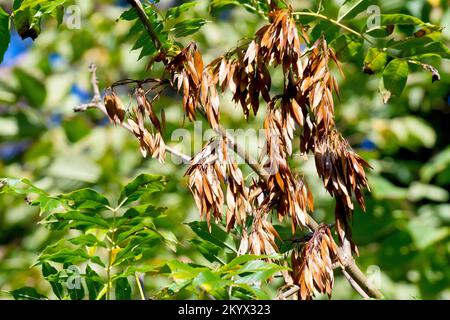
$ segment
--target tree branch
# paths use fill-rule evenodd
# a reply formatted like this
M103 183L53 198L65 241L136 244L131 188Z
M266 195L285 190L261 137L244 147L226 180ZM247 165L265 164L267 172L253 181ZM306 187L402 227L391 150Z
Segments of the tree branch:
M356 264L354 259L351 255L349 256L344 252L342 248L338 248L338 255L342 262L344 271L349 275L348 279L352 279L365 293L368 297L380 299L384 297L377 288L370 286L368 279ZM268 178L268 174L260 164L252 158L250 154L240 147L230 135L226 131L220 124L215 131L222 136L227 138L230 144L241 158L266 182ZM160 48L161 44L140 2L135 0L127 0L137 10L139 17L146 28L149 35L152 39L155 45L155 47ZM322 15L313 13L295 13L293 14L306 15L312 15L331 22L350 32L355 33L364 38L364 36L334 20ZM316 231L319 225L312 217L308 215L307 224L312 231ZM200 111L204 116L205 114L204 110Z
M130 5L134 7L137 13L147 32L150 36L156 49L159 50L162 48L162 44L151 23L140 1L138 0L127 0Z

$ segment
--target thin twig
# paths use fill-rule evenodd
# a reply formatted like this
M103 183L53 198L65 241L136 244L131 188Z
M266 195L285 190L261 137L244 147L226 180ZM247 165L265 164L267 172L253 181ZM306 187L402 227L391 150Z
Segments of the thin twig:
M72 109L76 112L84 112L89 109L97 109L101 111L107 118L108 116L107 110L101 97L96 74L96 67L93 63L89 66L89 70L91 73L91 80L94 92L94 96L92 100L88 103L77 106ZM171 147L166 145L165 150L169 153L178 158L184 163L188 163L191 161L191 157ZM134 132L127 122L123 122L118 125L132 133Z
M296 285L292 285L291 289L288 290L279 294L276 298L276 300L284 300L297 293L300 289L300 287Z
M354 34L372 44L374 43L363 34L343 24L338 21L321 14L313 12L300 11L298 12L293 12L292 15L299 16L310 16L327 21L353 34Z
M139 290L140 295L142 300L147 300L148 298L145 293L144 290L144 283L140 276L135 272L134 277L135 275L136 284Z
M365 299L370 299L369 295L362 289L348 273L345 269L341 269L344 276L356 292L357 292Z

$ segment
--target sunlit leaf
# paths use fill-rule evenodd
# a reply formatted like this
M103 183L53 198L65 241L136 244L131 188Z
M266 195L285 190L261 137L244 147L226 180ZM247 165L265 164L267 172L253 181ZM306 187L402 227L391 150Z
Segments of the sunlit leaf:
M372 1L366 0L348 0L344 2L344 3L340 8L338 16L338 21L349 19L353 18L359 14L366 11L369 5L372 4Z
M175 19L177 18L183 13L190 10L192 8L197 5L197 2L195 1L191 1L193 2L187 2L182 4L178 6L172 7L167 10L165 19Z
M216 291L223 290L227 287L226 286L230 284L230 282L231 281L222 279L219 275L208 270L207 271L203 271L201 272L193 279L192 284L197 287L201 288L207 292L211 292Z
M68 202L69 206L74 209L80 210L83 209L102 210L109 206L109 202L108 199L93 189L89 189L85 188L87 189L82 189L74 191L70 193L61 195L60 197Z
M206 20L199 18L193 18L178 23L174 25L171 31L173 31L175 35L175 37L184 37L192 34L196 32L205 24L206 24Z
M387 102L391 96L400 96L404 89L406 85L408 77L409 71L408 61L398 59L394 59L387 65L383 72L383 84L386 91L382 94L384 94L384 101Z
M377 73L383 71L385 66L387 62L387 56L386 51L375 48L370 48L364 60L364 66L363 70L365 73L372 74Z
M138 200L142 195L146 194L150 194L154 192L163 191L166 181L164 177L156 175L141 174L132 181L125 186L122 191L118 202L123 204L121 205L125 205L134 201Z

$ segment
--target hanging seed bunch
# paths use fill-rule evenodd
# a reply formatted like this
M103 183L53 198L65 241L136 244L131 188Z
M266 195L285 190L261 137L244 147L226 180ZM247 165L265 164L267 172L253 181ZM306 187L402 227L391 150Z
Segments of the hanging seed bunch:
M317 172L322 179L325 187L329 193L336 198L336 208L335 212L336 220L336 225L341 242L347 234L351 236L351 230L349 225L349 221L353 214L354 206L352 198L353 193L361 208L365 211L365 203L362 191L365 187L369 190L368 182L365 173L365 168L370 168L370 165L353 151L347 142L340 133L335 130L317 142L314 149L314 154ZM353 250L357 251L356 245Z
M292 275L293 280L300 288L300 298L303 300L313 299L315 290L322 294L327 294L330 298L334 281L333 268L333 263L337 261L337 247L332 237L329 227L325 225L320 225L309 241L294 250L291 257L293 270Z
M334 109L333 92L339 95L339 89L336 78L332 74L330 68L330 60L334 61L340 71L342 72L334 51L328 47L326 40L320 37L314 44L307 58L303 76L297 85L297 98L301 104L308 104L309 110L312 120L313 127L307 129L311 131L316 131L315 134L318 137L325 135L335 127L334 118ZM305 148L301 151L307 151Z
M158 159L160 163L164 163L165 159L165 144L163 139L164 115L162 112L162 123L158 118L153 109L152 103L148 100L144 89L139 85L135 91L137 106L132 107L129 113L127 113L122 103L114 91L109 90L104 98L104 102L108 117L112 122L121 124L129 128L138 140L140 144L140 150L144 158L149 154L152 157ZM146 126L146 118L149 118L151 125L150 132ZM159 93L159 89L155 89L162 84L155 80L157 84L153 89ZM128 116L125 125L124 123L126 116Z
M183 97L183 108L188 119L192 121L196 119L196 112L199 102L203 107L207 118L213 129L217 128L219 121L219 98L216 86L218 80L216 75L212 72L210 67L204 68L203 59L195 43L191 43L171 60L165 70L172 75L172 85L176 87L178 91L182 91Z
M281 239L278 233L269 220L270 208L267 206L263 206L258 208L254 215L250 233L244 228L239 250L239 254L270 255L274 254L279 251L275 241L276 238Z
M270 97L269 93L271 85L271 77L266 65L259 55L259 51L260 45L253 40L246 50L239 48L229 53L229 56L224 56L213 61L208 68L213 75L216 82L221 88L223 93L228 88L233 94L233 101L241 104L245 118L247 119L251 109L254 115L258 113L260 95L266 102L270 101Z
M269 20L271 23L258 30L255 37L255 42L259 44L260 49L259 55L263 58L264 62L270 65L281 65L285 74L292 71L295 74L301 77L302 71L301 52L299 35L296 23L291 14L290 10L279 10L269 13Z
M252 210L238 209L239 214L227 212L227 229L232 228L236 220L241 227L245 212L253 212L253 221L250 230L243 229L240 252L270 254L277 251L275 240L277 236L269 220L272 212L276 212L280 222L286 217L290 218L293 232L308 225L308 213L314 210L313 197L304 178L291 170L288 159L293 153L293 141L296 134L300 134L300 152L305 153L312 152L316 158L317 170L327 189L336 199L335 219L340 242L349 239L356 253L357 249L351 239L350 221L354 209L352 199L353 193L364 210L362 190L368 186L364 171L368 164L354 153L335 127L333 93L340 94L336 79L331 72L330 65L332 61L340 68L336 56L323 37L319 39L301 56L299 32L289 10L274 10L270 16L270 23L259 30L246 49L241 47L215 60L207 66L204 73L209 75L212 85L204 88L219 86L223 92L228 89L233 93L233 100L242 106L244 117L248 118L250 111L258 113L261 97L267 104L264 126L267 142L264 149L266 162L261 163L269 173L266 181L256 181L258 202L244 197L246 205L235 207L240 208L250 205ZM200 210L204 214L211 207L218 221L223 200L220 191L217 199L209 199L200 182L209 180L199 176L211 175L216 185L223 183L219 174L212 174L202 169L187 172L191 175L191 187L197 181L193 192ZM323 278L314 285L303 285L302 298L312 297L314 287L321 292L331 292L332 282L331 263L323 273L310 273L310 278L304 276L310 270L307 264L302 266L302 276L294 277L299 283L319 276ZM282 66L285 79L285 86L281 95L270 96L271 79L267 67L271 66ZM329 256L334 257L336 245L328 229L325 237L321 228L314 241L323 241L329 248ZM311 258L318 245L309 244L307 251L300 255L294 252L293 269L298 269L299 261ZM320 260L312 260L319 266L322 260L328 261L325 250ZM302 38L308 40L305 33Z
M248 198L248 189L245 185L242 173L235 161L228 157L227 143L226 139L211 140L192 160L190 165L186 173L189 177L189 187L194 197L196 204L201 216L206 218L209 228L211 228L211 216L217 222L222 220L222 208L225 202L227 206L226 217L227 230L231 230L236 222L240 225L244 225L246 220L247 215L251 212L251 207ZM226 186L225 198L222 187Z
M290 8L278 9L272 1L268 24L257 31L253 39L205 65L196 44L192 42L173 56L165 56L165 71L169 76L169 84L180 92L185 116L190 120L195 120L197 111L204 115L213 129L218 129L220 121L219 92L231 91L234 103L241 105L244 117L248 119L251 110L255 116L263 103L266 107L263 126L266 138L266 144L260 156L260 166L267 172L267 176L258 176L248 188L239 167L229 154L230 145L226 138L211 140L192 159L186 174L189 178L189 186L201 217L205 219L211 231L211 221L219 222L225 219L228 232L238 225L242 235L239 253L272 254L279 251L276 242L279 237L271 221L274 212L281 221L289 218L293 235L299 230L308 226L308 215L314 211L313 197L303 176L292 170L288 160L294 153L293 141L297 135L300 139L299 151L303 154L312 153L315 158L317 171L329 193L336 199L335 219L339 242L350 241L353 251L358 252L351 238L351 223L354 207L352 197L355 196L358 203L364 209L363 189L368 187L364 169L370 166L353 151L336 128L334 117L334 103L333 94L339 95L338 84L330 69L331 61L340 68L336 56L322 36L311 45L303 28L298 29ZM300 299L311 299L316 291L330 295L333 284L333 263L337 261L337 246L328 227L322 224L307 243L291 252L291 273L282 273L286 283L296 283L300 288ZM163 162L165 151L161 124L144 92L136 90L137 107L133 108L127 122L140 142L143 155L150 154ZM122 123L125 117L122 106L115 95L110 95L105 102L111 122ZM273 96L271 92L271 82L269 67L282 67L284 81L282 92ZM144 123L147 115L152 126L152 133L145 128ZM302 53L299 39L304 40L308 48Z
M191 43L170 61L165 70L174 77L172 77L172 83L177 89L183 93L183 108L188 119L192 121L196 119L196 110L200 95L200 90L202 86L203 74L203 61L200 52L198 51L195 43Z
M307 225L307 209L313 210L313 201L312 194L308 191L305 183L300 179L295 177L290 168L287 161L287 157L292 151L291 142L293 138L293 126L288 125L284 125L283 110L273 110L272 105L269 103L269 111L264 123L265 132L267 141L266 146L268 157L269 172L274 173L269 176L266 188L271 202L276 209L280 221L286 216L291 216L293 233L298 225L303 227Z

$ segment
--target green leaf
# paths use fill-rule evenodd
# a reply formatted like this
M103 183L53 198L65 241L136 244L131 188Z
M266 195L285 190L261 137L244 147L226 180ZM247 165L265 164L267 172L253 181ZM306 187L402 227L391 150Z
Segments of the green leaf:
M168 208L161 207L157 207L151 204L145 204L137 206L127 209L122 217L129 219L132 219L136 217L141 217L158 218L164 216L163 214L167 209Z
M127 21L132 21L138 18L138 17L137 13L134 7L131 8L125 11L120 15L119 19Z
M115 292L115 296L117 300L131 300L131 287L126 277L122 277L117 279L116 282Z
M19 7L22 1L15 0L13 8L14 10L14 17L13 15L14 22L14 26L18 33L22 39L30 38L35 40L41 31L40 27L40 23L41 19L35 16L37 10L31 10L30 8L23 10L17 10Z
M334 47L336 54L340 61L344 62L349 60L354 57L359 53L362 48L363 44L356 36L344 34L340 36L330 44Z
M117 238L116 242L120 244L122 241L127 240L129 236L136 234L142 231L149 231L155 233L157 233L156 229L153 223L151 222L145 222L134 226L132 228L126 227L128 228L123 228L119 229L120 233Z
M77 210L86 209L90 209L95 211L107 209L105 207L109 206L109 202L107 198L100 194L96 191L92 189L86 188L87 189L82 189L74 191L70 193L61 195L60 198L68 201L68 205L73 209L79 209Z
M45 86L42 81L33 76L21 69L18 68L14 69L14 73L18 80L20 85L20 91L24 96L27 100L30 105L36 107L41 107L46 99L47 94Z
M270 300L270 296L260 288L258 287L249 285L245 283L238 283L234 282L232 287L236 287L242 289L252 295L254 299L263 300ZM237 295L233 292L233 296Z
M68 240L71 243L75 245L91 247L98 246L106 248L107 247L105 242L100 240L92 234L83 234Z
M56 213L48 217L48 218L44 223L54 230L73 229L85 230L92 228L109 229L110 227L109 223L100 215L94 212L90 213L86 213L75 211L71 211L63 213Z
M129 37L133 37L138 34L138 38L135 44L132 48L132 50L142 49L139 58L140 59L145 56L149 56L156 53L156 49L151 38L142 23L134 9L134 7L124 12L119 18L126 21L132 21L136 20L135 24L130 28L128 35ZM157 14L151 5L144 7L144 9L154 30L163 46L167 45L168 36L167 32L163 30L163 24L158 18Z
M265 262L261 260L254 260L248 262L241 268L236 271L236 273L242 276L235 282L240 283L254 284L257 283L264 282L278 272L290 269L285 267L272 263Z
M367 10L368 6L373 3L371 2L373 1L365 0L348 0L344 2L344 3L340 8L337 21L347 20L351 19L355 17L359 14Z
M371 190L374 198L380 200L402 200L406 199L407 195L407 189L401 188L393 184L388 180L380 176L376 175L370 175L368 179Z
M128 267L121 273L115 275L111 278L114 280L117 278L119 278L133 276L137 273L145 273L154 272L158 270L160 266L152 265L145 265L141 266L132 266Z
M39 5L44 3L48 1L46 0L23 0L21 4L19 9L17 10L24 10L30 8L34 8Z
M434 211L427 208L427 210L420 210L419 215L410 220L409 220L407 228L411 235L414 241L414 243L419 250L422 250L446 238L450 235L450 227L446 226L442 226L439 218Z
M222 10L231 6L239 6L243 4L244 2L243 0L242 2L235 0L211 0L209 6L209 10L212 15L217 15L218 12Z
M82 249L76 249L62 248L59 246L54 247L50 246L45 249L41 254L38 259L37 264L49 261L65 264L72 265L76 265L90 260L102 266L105 266L98 256L90 256Z
M175 7L170 8L166 13L165 19L174 19L178 18L181 14L187 11L192 8L198 4L198 2L194 1L192 2L187 2Z
M0 184L5 184L0 189L0 194L5 193L10 193L23 194L27 195L27 200L31 205L35 206L39 206L41 210L41 214L51 211L62 205L61 204L61 201L58 199L51 196L43 190L35 186L27 179L3 179Z
M48 298L47 297L37 292L35 288L29 287L24 287L19 289L8 292L13 296L14 299L19 300L45 300Z
M68 288L68 292L71 299L74 300L83 300L83 299L85 295L85 290L80 278L80 281L76 283L75 287L71 288Z
M393 39L387 42L386 47L397 50L405 51L406 52L425 45L438 40L441 36L440 32L435 32L419 37L408 37L404 39L398 40Z
M3 58L6 51L9 45L10 39L10 18L8 14L6 13L2 7L0 7L0 60L0 64L3 60Z
M248 255L241 255L235 258L227 264L223 266L220 268L220 272L227 272L231 270L240 268L240 264L241 265L254 260L259 260L269 257L265 255L252 255L246 254Z
M178 241L174 233L170 231L166 230L159 230L161 231L157 231L157 232L161 237L164 243L168 248L174 252L178 251L177 250Z
M128 235L124 238L123 233L118 236L129 242L118 253L116 257L113 265L119 265L127 261L133 261L142 259L146 255L154 252L160 246L163 239L158 233L152 230L143 230L132 236Z
M225 287L231 284L231 281L222 279L218 274L214 273L209 270L208 270L200 272L194 279L193 278L192 284L197 287L199 287L207 292L211 292L223 290L225 289Z
M175 37L184 37L192 34L196 32L205 24L206 24L206 20L199 18L191 18L193 19L188 19L178 23L174 25L172 29L170 30L175 33Z
M446 148L436 155L427 163L420 169L420 174L422 181L426 182L430 182L432 178L445 170L450 167L450 146L447 146Z
M157 175L141 174L129 183L122 189L119 201L123 206L137 200L144 194L149 194L160 191L164 189L166 183L166 179L164 177Z
M100 276L88 265L87 264L85 273L86 275L85 280L88 291L89 299L92 300L96 300L104 285L104 283Z
M391 49L399 50L401 52L401 56L414 58L423 56L427 55L431 55L438 56L444 58L450 58L450 49L443 43L439 40L441 36L440 32L433 32L424 36L418 37L409 37L405 39L397 41L392 40L388 42L386 46ZM421 61L421 58L416 59Z
M56 268L55 268L48 263L44 262L42 265L42 273L44 277L48 280L52 288L53 292L58 298L59 299L63 299L64 295L63 285L59 282L59 278L57 275L59 274ZM56 276L56 279L51 279L49 278L54 278L50 276Z
M139 58L140 59L145 56L150 56L156 53L158 51L157 50L148 34L143 32L142 32L134 45L131 50L137 50L142 48Z
M233 6L240 6L244 8L248 11L252 13L263 12L268 14L269 8L266 0L211 0L209 6L209 10L212 16L218 15L221 11Z
M385 51L377 48L370 48L364 60L364 66L363 71L366 73L370 74L374 74L383 71L387 62L387 55Z
M387 25L425 25L425 23L421 20L420 19L410 15L404 14L381 14L380 19L380 25L384 26Z
M224 256L223 250L222 248L210 242L197 239L192 239L188 241L210 262L214 262L218 261L218 262L222 263L225 255Z
M384 101L387 102L391 96L400 96L406 86L409 70L408 62L398 59L394 59L388 64L383 72L383 85L386 91L384 93Z
M216 225L212 224L211 227L211 232L209 231L207 223L203 221L195 221L188 224L193 231L201 238L206 241L210 242L215 245L225 249L230 252L237 253L235 245L231 237L231 235L221 228Z
M411 49L404 54L407 56L409 56L413 58L418 57L420 61L422 57L426 55L437 55L445 59L450 59L450 49L443 43L439 41L433 41L435 42L428 43L422 46L420 46Z
M196 277L199 273L204 271L208 271L208 268L204 267L197 267L191 266L187 264L177 260L172 260L167 263L167 264L171 271L171 277L177 282L188 280L190 280Z

